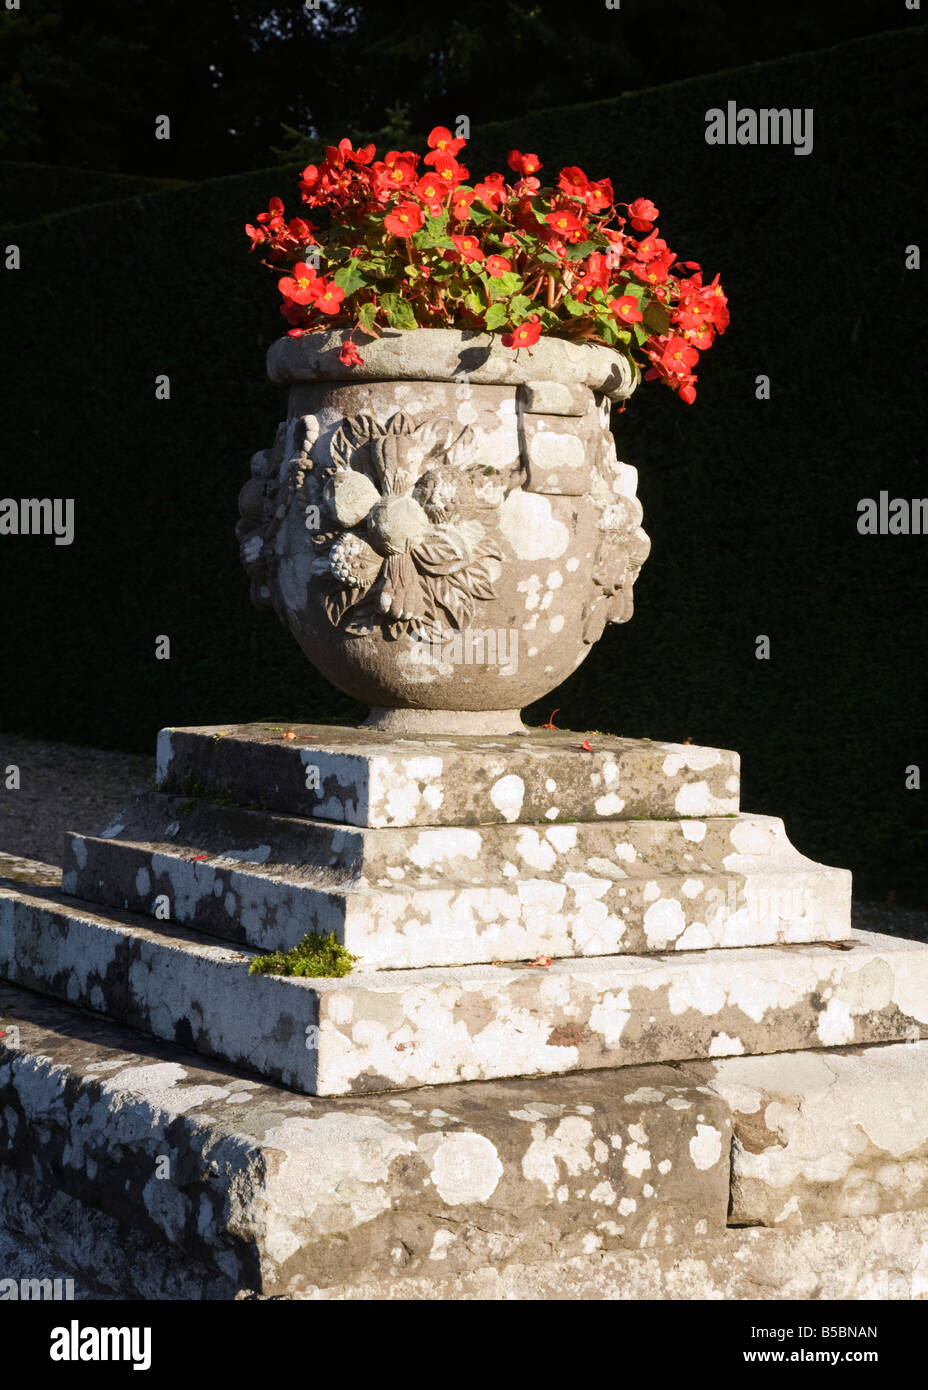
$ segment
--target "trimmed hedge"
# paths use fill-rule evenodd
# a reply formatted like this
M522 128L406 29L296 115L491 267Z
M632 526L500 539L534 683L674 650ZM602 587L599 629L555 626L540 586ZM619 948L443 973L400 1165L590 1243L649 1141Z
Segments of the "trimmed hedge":
M30 222L46 214L118 200L167 189L185 186L185 181L177 179L162 179L25 162L0 161L0 224L13 225Z
M880 492L913 498L926 492L915 454L923 429L923 277L904 270L904 247L917 238L922 159L916 118L926 31L922 29L476 130L467 154L472 173L502 166L510 146L537 151L551 173L567 162L613 178L620 197L650 196L664 211L660 229L682 256L723 274L733 325L704 361L698 404L688 409L660 387L645 386L616 424L620 456L637 466L652 554L640 577L634 621L609 630L586 663L530 717L560 706L564 725L739 748L746 809L784 816L794 843L817 859L853 867L864 892L927 901L925 793L905 789L905 767L917 763L925 776L925 537L857 535L857 500ZM275 192L293 199L295 169L266 170L38 220L15 230L24 266L5 283L15 325L6 366L8 493L76 498L77 538L70 548L43 538L2 539L0 558L7 601L2 724L16 732L147 751L162 724L356 718L358 708L325 684L271 616L251 610L232 529L251 451L271 443L283 396L263 380L263 351L280 328L272 279L246 253L242 226ZM803 158L784 148L706 146L704 112L732 99L745 106L814 107L814 152ZM154 399L157 374L171 375L171 401ZM171 636L171 661L155 660L157 635ZM755 399L757 375L771 377L771 400ZM755 659L757 635L770 637L771 660Z

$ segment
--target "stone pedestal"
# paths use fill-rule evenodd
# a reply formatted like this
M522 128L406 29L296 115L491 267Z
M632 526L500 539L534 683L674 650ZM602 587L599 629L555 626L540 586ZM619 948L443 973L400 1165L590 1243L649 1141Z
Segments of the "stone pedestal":
M162 731L156 789L139 793L101 834L70 833L60 888L43 871L0 887L0 1160L0 1217L73 1269L91 1264L107 1285L132 1296L483 1297L760 1297L771 1267L794 1296L911 1297L928 1288L923 1256L928 1200L928 946L850 929L850 874L811 862L790 845L780 820L740 811L738 756L730 751L552 730L404 738L384 730L256 725ZM334 936L360 959L345 978L300 978L248 973L256 954L293 947L310 931ZM142 1237L160 1252L141 1280L122 1266ZM155 1159L171 1154L171 1182L154 1181Z
M790 846L780 821L739 811L739 758L731 751L541 729L514 735L403 738L367 729L254 726L164 730L159 738L158 791L140 794L101 836L70 834L62 888L6 895L0 933L0 967L8 977L311 1094L336 1096L470 1080L538 1075L899 1039L928 1022L919 1012L920 980L928 996L928 950L850 934L850 874L813 863ZM309 932L335 935L359 960L347 978L312 979L248 974L255 952L292 948Z

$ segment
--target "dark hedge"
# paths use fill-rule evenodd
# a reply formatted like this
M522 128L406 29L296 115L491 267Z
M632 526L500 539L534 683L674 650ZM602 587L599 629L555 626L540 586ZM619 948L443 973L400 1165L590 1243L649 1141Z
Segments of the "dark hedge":
M689 409L657 385L643 388L616 425L620 456L637 466L652 554L641 575L632 623L609 630L586 663L528 717L536 723L558 705L566 726L739 748L746 809L780 815L803 852L853 869L864 892L927 901L925 792L905 789L905 767L917 763L926 777L925 536L858 536L857 500L880 492L912 498L928 492L915 455L924 437L924 305L922 272L904 270L904 247L919 240L924 182L920 131L925 28L579 107L534 113L521 121L475 130L466 158L473 173L502 166L510 146L538 152L551 174L567 162L613 178L619 197L651 196L663 211L660 229L681 256L723 273L733 325L703 362L699 402ZM23 267L4 281L14 329L7 337L6 495L76 498L77 539L69 549L37 537L1 541L5 628L1 723L8 731L148 751L158 726L273 718L286 721L355 718L358 708L328 687L270 615L252 611L232 532L251 451L271 443L283 396L263 381L263 350L280 329L272 280L246 253L242 227L274 192L292 198L294 170L278 168L39 219L5 236L21 245ZM814 152L803 158L784 148L706 146L704 112L731 99L748 106L814 108ZM171 375L171 401L154 400L156 374ZM154 660L156 635L171 636L172 660ZM771 400L755 399L757 374L771 377ZM757 635L770 636L771 660L755 660Z
M43 215L183 186L184 181L177 179L160 179L102 171L67 168L37 163L0 161L0 224L12 225L30 222Z

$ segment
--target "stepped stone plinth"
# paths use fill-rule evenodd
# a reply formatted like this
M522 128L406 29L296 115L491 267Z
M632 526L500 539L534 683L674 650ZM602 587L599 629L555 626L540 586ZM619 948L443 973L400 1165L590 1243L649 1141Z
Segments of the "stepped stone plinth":
M723 750L539 730L520 735L401 738L374 730L255 726L163 731L159 743L159 791L138 794L103 835L70 834L62 888L0 894L0 967L8 978L314 1095L343 1095L430 1085L899 1039L924 1024L912 980L928 980L928 950L850 934L850 875L807 860L788 843L781 821L739 812L738 756ZM335 935L359 960L345 979L250 975L255 953L292 948L309 932Z
M850 874L803 857L776 818L740 810L738 755L722 750L541 730L505 735L402 736L382 730L255 725L162 732L157 788L137 793L102 833L70 832L60 886L45 869L0 884L0 1220L61 1261L137 1297L233 1296L244 1291L299 1297L745 1297L772 1275L796 1296L914 1297L928 1231L928 1132L921 1120L928 1081L928 945L850 929ZM249 973L255 958L295 946L308 932L333 935L359 959L341 979ZM169 1185L152 1180L153 1160L169 1151L175 1165Z
M369 968L390 970L554 956L564 957L839 939L849 930L850 875L806 860L789 844L780 820L757 816L458 827L353 828L147 792L132 801L113 836L69 835L63 885L66 892L96 903L146 915L158 897L170 904L171 921L256 949L290 949L309 931L335 935Z

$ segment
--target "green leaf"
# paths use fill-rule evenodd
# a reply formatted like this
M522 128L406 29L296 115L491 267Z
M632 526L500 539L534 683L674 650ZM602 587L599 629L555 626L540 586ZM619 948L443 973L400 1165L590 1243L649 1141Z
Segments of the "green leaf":
M518 322L532 312L537 312L540 306L535 301L529 297L524 295L517 295L510 301L510 311L514 322Z
M346 297L350 296L366 284L366 279L363 273L359 270L355 259L335 272L332 278L335 284L344 290Z
M597 249L597 243L587 240L585 242L573 245L568 245L567 250L567 259L571 261L575 261L583 259Z
M670 315L665 306L658 300L652 299L643 313L644 323L654 333L661 335L666 334L670 328Z
M580 316L587 312L587 306L573 297L568 295L563 299L563 304L569 314L575 317Z
M645 327L644 323L636 323L632 326L638 346L641 346L646 342L651 335L649 330Z
M485 283L494 299L511 296L521 290L524 284L522 277L514 272L508 272L498 277L485 277Z
M412 307L397 293L389 292L381 295L381 303L387 314L390 326L399 329L413 329L418 326Z
M369 302L362 305L358 313L358 320L362 329L367 332L371 332L375 324L377 308L373 303Z
M495 302L486 310L485 317L485 325L488 331L493 331L499 329L508 321L508 311L505 305L500 302Z

